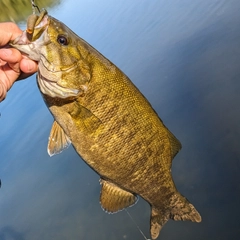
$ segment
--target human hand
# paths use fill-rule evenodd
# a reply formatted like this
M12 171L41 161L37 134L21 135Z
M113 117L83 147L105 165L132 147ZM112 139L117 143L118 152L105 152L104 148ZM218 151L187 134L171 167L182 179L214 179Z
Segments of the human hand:
M7 92L11 87L15 81L28 77L37 71L37 63L30 59L20 53L17 49L11 48L7 45L9 41L13 40L17 37L22 34L22 30L20 30L16 24L9 22L4 23L0 23L0 102L5 99Z

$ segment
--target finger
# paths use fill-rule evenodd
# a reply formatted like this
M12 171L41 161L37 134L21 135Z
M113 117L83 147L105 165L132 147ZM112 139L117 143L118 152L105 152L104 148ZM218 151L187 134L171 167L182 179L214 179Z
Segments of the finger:
M20 75L17 80L21 80L29 77L35 73L36 71L37 73L38 67L37 62L31 60L27 58L23 58L20 63L21 74Z
M0 39L0 46L2 46L6 45L9 41L13 40L17 37L22 34L22 30L15 24L11 22L0 23L0 34L1 38Z
M11 63L13 64L21 61L22 57L21 53L17 50L12 48L2 48L4 49L0 49L0 59L11 64Z
M12 64L7 64L1 67L1 76L0 83L4 85L6 90L8 91L16 80L19 77L20 73L19 63L16 63ZM12 70L14 69L18 70L16 71Z
M6 98L7 90L5 85L1 83L3 82L0 81L0 102L4 100Z
M7 65L2 66L2 68L5 72L7 76L10 87L16 79L17 79L20 74L20 62L22 58L22 56L20 52L18 50L14 49L0 49L0 59L7 62ZM8 87L9 89L9 86Z
M32 74L36 72L38 69L38 67L37 62L36 62L25 57L24 56L20 63L20 67L21 71L28 74Z
M0 81L5 88L3 88L7 91L10 89L16 79L19 77L20 73L20 64L19 62L21 61L22 57L21 53L18 50L14 49L0 49L0 59L4 62L5 60L6 64L2 65L1 68L2 73Z

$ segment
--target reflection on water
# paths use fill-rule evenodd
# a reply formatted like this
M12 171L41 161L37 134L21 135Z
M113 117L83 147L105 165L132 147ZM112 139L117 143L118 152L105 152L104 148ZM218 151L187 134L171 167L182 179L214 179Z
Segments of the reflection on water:
M29 0L14 0L16 1L8 0L0 0L0 12L1 10L0 18L0 22L11 21L15 22L26 21L26 18L32 13L31 4L30 6L31 1ZM35 1L39 6L40 8L44 8L51 7L60 3L60 0L43 0L39 1Z
M49 10L50 14L64 22L122 69L140 89L149 100L170 130L181 140L183 148L173 162L173 176L178 189L196 206L203 218L203 222L199 224L187 222L169 222L164 226L159 239L182 239L189 240L224 239L238 240L240 233L239 218L240 210L239 206L240 196L239 156L240 114L239 107L240 93L240 46L239 16L240 2L236 0L214 0L204 1L198 0L148 1L142 0L113 2L108 0L76 1L63 1L58 9ZM99 177L82 161L71 147L59 155L49 158L46 151L48 136L52 122L52 118L42 100L33 76L27 80L15 84L0 107L1 116L0 121L0 176L2 183L0 194L0 239L40 240L45 239L65 240L94 239L144 239L125 212L109 215L102 211L99 202ZM134 218L143 231L148 237L149 225L149 207L141 198L137 205L129 209Z

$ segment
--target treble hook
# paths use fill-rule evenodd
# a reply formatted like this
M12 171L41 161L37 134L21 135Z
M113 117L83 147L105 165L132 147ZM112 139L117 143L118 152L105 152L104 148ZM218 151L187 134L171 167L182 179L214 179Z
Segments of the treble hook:
M35 11L35 7L37 9L40 14L40 10L39 7L35 4L34 0L31 0L32 7L33 13L33 14L37 13Z

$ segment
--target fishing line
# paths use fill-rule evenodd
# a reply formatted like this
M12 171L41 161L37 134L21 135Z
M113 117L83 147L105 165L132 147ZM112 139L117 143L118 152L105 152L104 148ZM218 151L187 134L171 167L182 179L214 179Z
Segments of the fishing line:
M35 13L35 8L37 8L37 9L40 14L40 10L39 7L35 4L34 0L31 0L32 7L33 13L34 15Z
M124 209L128 215L135 225L144 238L146 240L150 240L152 239L148 239L137 224L136 222L128 211L127 209Z

